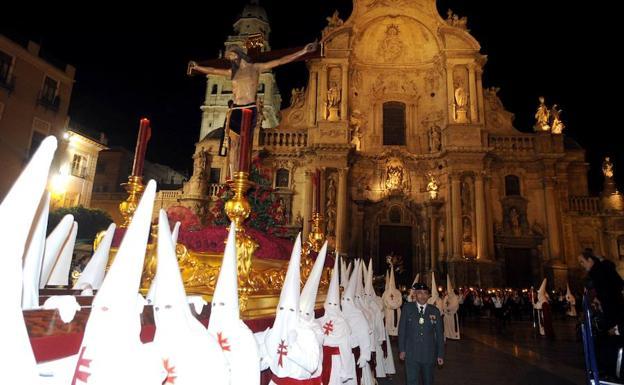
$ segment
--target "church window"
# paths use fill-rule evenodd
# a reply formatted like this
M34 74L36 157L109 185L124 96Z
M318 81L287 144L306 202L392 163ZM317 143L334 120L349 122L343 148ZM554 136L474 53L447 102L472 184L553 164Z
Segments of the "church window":
M520 192L520 181L518 176L514 175L509 175L505 176L505 195L508 196L517 196L521 195Z
M219 168L210 168L209 181L209 183L214 184L218 184L220 181L220 173L221 169Z
M383 145L405 145L405 131L406 127L405 104L400 102L387 102L383 104Z
M218 85L216 84L215 83L212 87L211 94L217 94L218 92Z

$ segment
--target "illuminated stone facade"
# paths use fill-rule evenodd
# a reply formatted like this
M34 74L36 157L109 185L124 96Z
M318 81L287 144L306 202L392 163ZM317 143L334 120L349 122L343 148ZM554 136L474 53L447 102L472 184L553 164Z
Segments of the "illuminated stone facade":
M326 220L326 233L337 250L350 256L374 257L379 271L385 270L384 257L392 252L403 257L406 270L402 283L408 283L416 272L449 272L457 285L508 286L525 287L539 283L543 276L551 277L549 287L565 288L566 281L579 282L577 255L584 247L591 247L598 253L619 263L624 221L620 211L609 210L606 199L588 196L586 152L564 133L560 120L555 131L542 125L532 133L518 131L512 124L513 114L505 110L495 88L484 89L481 76L486 61L479 44L466 29L466 20L450 13L447 19L439 16L434 0L355 0L352 15L344 21L335 14L322 32L322 57L307 62L310 76L306 88L292 91L291 106L281 111L279 126L266 125L254 138L255 149L269 154L263 161L275 171L275 186L283 198L290 226L301 226L306 235L313 210L313 175L318 168L322 174L320 211ZM225 160L217 155L218 135L208 135L196 145L196 170L184 194L208 200L225 174Z

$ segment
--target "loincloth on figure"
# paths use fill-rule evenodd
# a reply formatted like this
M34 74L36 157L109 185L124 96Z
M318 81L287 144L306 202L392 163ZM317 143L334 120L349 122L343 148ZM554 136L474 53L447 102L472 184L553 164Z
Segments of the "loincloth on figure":
M231 146L231 141L239 141L240 138L243 120L243 110L248 108L252 113L252 118L251 125L249 129L251 135L253 135L253 129L255 128L257 121L257 105L255 102L243 105L238 105L234 104L227 113L223 134L220 140L219 153L220 156L227 156Z

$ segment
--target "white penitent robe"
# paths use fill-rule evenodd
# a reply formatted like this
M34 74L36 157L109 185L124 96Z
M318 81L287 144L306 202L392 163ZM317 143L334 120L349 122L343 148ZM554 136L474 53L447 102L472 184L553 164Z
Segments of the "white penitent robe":
M298 325L287 333L280 337L280 343L276 346L272 346L271 339L276 336L271 336L276 330L272 329L262 332L256 333L256 340L258 340L261 359L261 371L269 367L274 376L281 378L288 378L296 380L306 380L311 378L318 368L320 356L320 349L316 335L311 329L302 325ZM269 384L277 385L272 379Z
M445 338L458 340L460 338L460 334L458 316L457 312L459 307L459 303L458 299L456 295L452 296L447 295L444 300L444 332Z
M323 372L325 378L325 372L329 370L329 381L323 385L341 385L345 382L356 378L355 362L350 341L351 330L346 319L340 314L331 314L326 311L324 316L316 320L319 324L323 332L323 344L324 348L323 357ZM330 354L330 350L334 350L337 348L339 352ZM331 363L331 368L325 367L327 363Z
M360 353L356 364L359 368L371 370L368 365L371 355L371 336L372 332L369 328L368 322L360 310L358 309L343 311L346 320L351 331L350 340L351 344L351 348L359 348ZM343 383L346 385L354 385L358 383L356 377Z
M400 292L396 293L392 291L384 292L383 298L385 311L385 324L388 335L393 336L398 336L398 327L400 319L401 312L402 298Z

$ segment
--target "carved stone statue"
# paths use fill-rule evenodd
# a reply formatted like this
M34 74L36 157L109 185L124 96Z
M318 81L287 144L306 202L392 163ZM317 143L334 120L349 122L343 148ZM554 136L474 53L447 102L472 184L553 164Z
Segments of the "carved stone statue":
M350 124L352 128L351 135L351 144L355 146L355 151L361 151L361 146L362 128L365 123L365 118L360 110L356 109L352 111L350 118Z
M614 176L614 169L613 164L610 160L610 157L605 157L605 158L602 164L602 171L605 178L612 179Z
M426 189L428 193L431 200L434 200L438 198L438 193L439 187L435 178L435 177L431 171L427 172L428 181L429 179Z
M436 124L435 123L430 127L429 134L429 146L430 152L437 152L441 150L441 131L440 127Z
M322 34L324 36L332 30L344 24L344 21L339 17L339 13L336 9L331 17L326 17L327 22L328 22L327 26L323 29Z
M299 88L294 88L291 90L291 94L290 107L293 108L299 108L303 106L305 99L304 92L305 94L305 89L306 88L303 87Z
M511 230L513 235L517 236L521 235L520 218L518 213L515 207L512 207L509 212L509 221Z
M340 118L339 114L341 98L341 72L340 68L336 67L329 68L328 79L328 87L326 101L326 106L328 111L327 120L330 121L338 121Z
M565 127L564 123L560 120L560 115L562 111L561 109L558 109L558 105L554 104L551 109L550 111L551 123L551 132L554 134L562 134L562 132Z
M394 62L402 53L404 49L404 45L399 36L400 31L398 25L393 24L387 26L384 39L380 43L378 48L378 52L379 56L383 58L385 62Z
M401 190L403 183L403 175L404 169L400 166L389 166L387 170L387 176L386 180L385 185L388 190Z
M467 28L467 17L465 16L460 18L457 14L454 14L452 10L448 8L447 13L447 17L446 21L448 25L466 30Z
M468 96L465 87L463 78L457 78L455 82L454 98L455 100L455 121L458 123L468 123L468 109L467 111Z
M548 109L545 104L545 98L542 96L540 96L539 99L540 104L535 114L535 118L536 122L534 126L534 131L546 131L550 130L549 120L550 114Z

